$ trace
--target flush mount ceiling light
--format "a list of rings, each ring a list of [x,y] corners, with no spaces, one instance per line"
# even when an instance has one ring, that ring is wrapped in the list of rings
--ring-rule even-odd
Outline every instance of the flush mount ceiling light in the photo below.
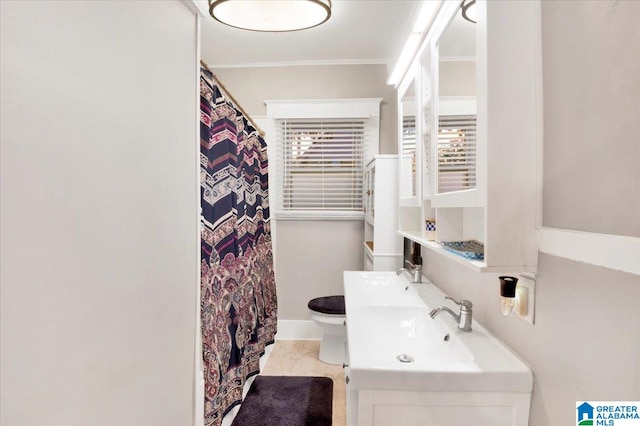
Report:
[[[212,17],[223,24],[242,29],[266,32],[281,32],[301,30],[317,26],[327,21],[331,15],[331,0],[209,0],[209,10]]]
[[[462,14],[463,18],[470,22],[475,23],[477,19],[476,16],[476,0],[463,0],[461,6]]]

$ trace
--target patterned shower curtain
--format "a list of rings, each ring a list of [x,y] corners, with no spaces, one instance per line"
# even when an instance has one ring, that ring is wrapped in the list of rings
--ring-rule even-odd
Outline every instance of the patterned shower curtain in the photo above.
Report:
[[[202,67],[200,82],[200,120],[201,142],[200,169],[202,220],[201,235],[201,313],[205,386],[205,425],[221,425],[223,416],[234,406],[241,402],[243,386],[247,378],[259,373],[259,360],[266,346],[274,341],[277,307],[270,228],[266,145],[264,140],[235,106],[222,95],[209,71]]]

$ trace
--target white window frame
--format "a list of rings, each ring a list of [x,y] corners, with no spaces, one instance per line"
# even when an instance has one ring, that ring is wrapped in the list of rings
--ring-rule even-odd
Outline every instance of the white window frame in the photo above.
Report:
[[[363,166],[378,153],[379,145],[380,110],[381,98],[362,98],[358,99],[272,100],[265,101],[267,108],[267,118],[270,122],[270,129],[276,129],[276,120],[289,119],[307,119],[366,118],[365,134],[369,137],[365,140]],[[360,212],[315,210],[311,211],[285,211],[281,208],[283,204],[282,195],[278,190],[278,184],[274,185],[270,184],[270,195],[273,217],[277,220],[364,220],[364,213]],[[269,161],[270,165],[271,182],[282,182],[284,178],[282,168],[277,165],[282,164],[283,159],[271,157]],[[270,142],[275,143],[275,137]],[[276,150],[270,150],[271,154]]]

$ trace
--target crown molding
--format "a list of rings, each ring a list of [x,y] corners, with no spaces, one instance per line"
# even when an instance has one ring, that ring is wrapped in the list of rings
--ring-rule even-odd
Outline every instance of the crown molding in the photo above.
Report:
[[[204,0],[182,0],[187,6],[190,9],[200,17],[205,17],[209,15],[208,8],[208,2]]]
[[[320,60],[298,61],[276,62],[237,63],[233,64],[217,64],[213,62],[206,61],[213,68],[254,68],[277,67],[308,66],[329,66],[352,65],[388,65],[388,61],[384,59],[337,59],[333,60]]]

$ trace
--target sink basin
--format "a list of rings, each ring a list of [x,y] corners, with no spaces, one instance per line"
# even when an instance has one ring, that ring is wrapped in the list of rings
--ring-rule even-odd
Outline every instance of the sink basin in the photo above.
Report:
[[[354,333],[355,346],[365,349],[353,354],[352,359],[357,360],[358,364],[372,368],[384,367],[401,371],[432,367],[438,364],[461,364],[473,362],[473,356],[456,333],[451,333],[440,323],[432,320],[429,316],[429,311],[426,307],[400,306],[362,306],[358,312],[358,317],[367,318],[368,327],[376,333],[374,338],[368,333]],[[397,359],[401,355],[409,355],[413,361],[404,362]],[[380,347],[380,342],[386,342],[384,346]]]
[[[426,306],[417,294],[415,287],[409,285],[408,281],[402,281],[394,272],[349,272],[349,276],[356,278],[351,283],[352,294],[357,294],[357,301],[354,301],[356,305],[400,306]]]
[[[444,294],[431,283],[411,284],[405,274],[398,276],[393,272],[356,272],[346,271],[344,275],[345,299],[346,306],[350,380],[354,387],[363,389],[458,392],[531,392],[533,385],[533,376],[531,371],[519,358],[474,320],[472,332],[463,332],[457,329],[457,323],[450,315],[443,313],[434,319],[428,315],[431,309],[443,305],[448,306],[456,313],[458,308],[444,299]],[[422,286],[419,295],[416,286]]]

